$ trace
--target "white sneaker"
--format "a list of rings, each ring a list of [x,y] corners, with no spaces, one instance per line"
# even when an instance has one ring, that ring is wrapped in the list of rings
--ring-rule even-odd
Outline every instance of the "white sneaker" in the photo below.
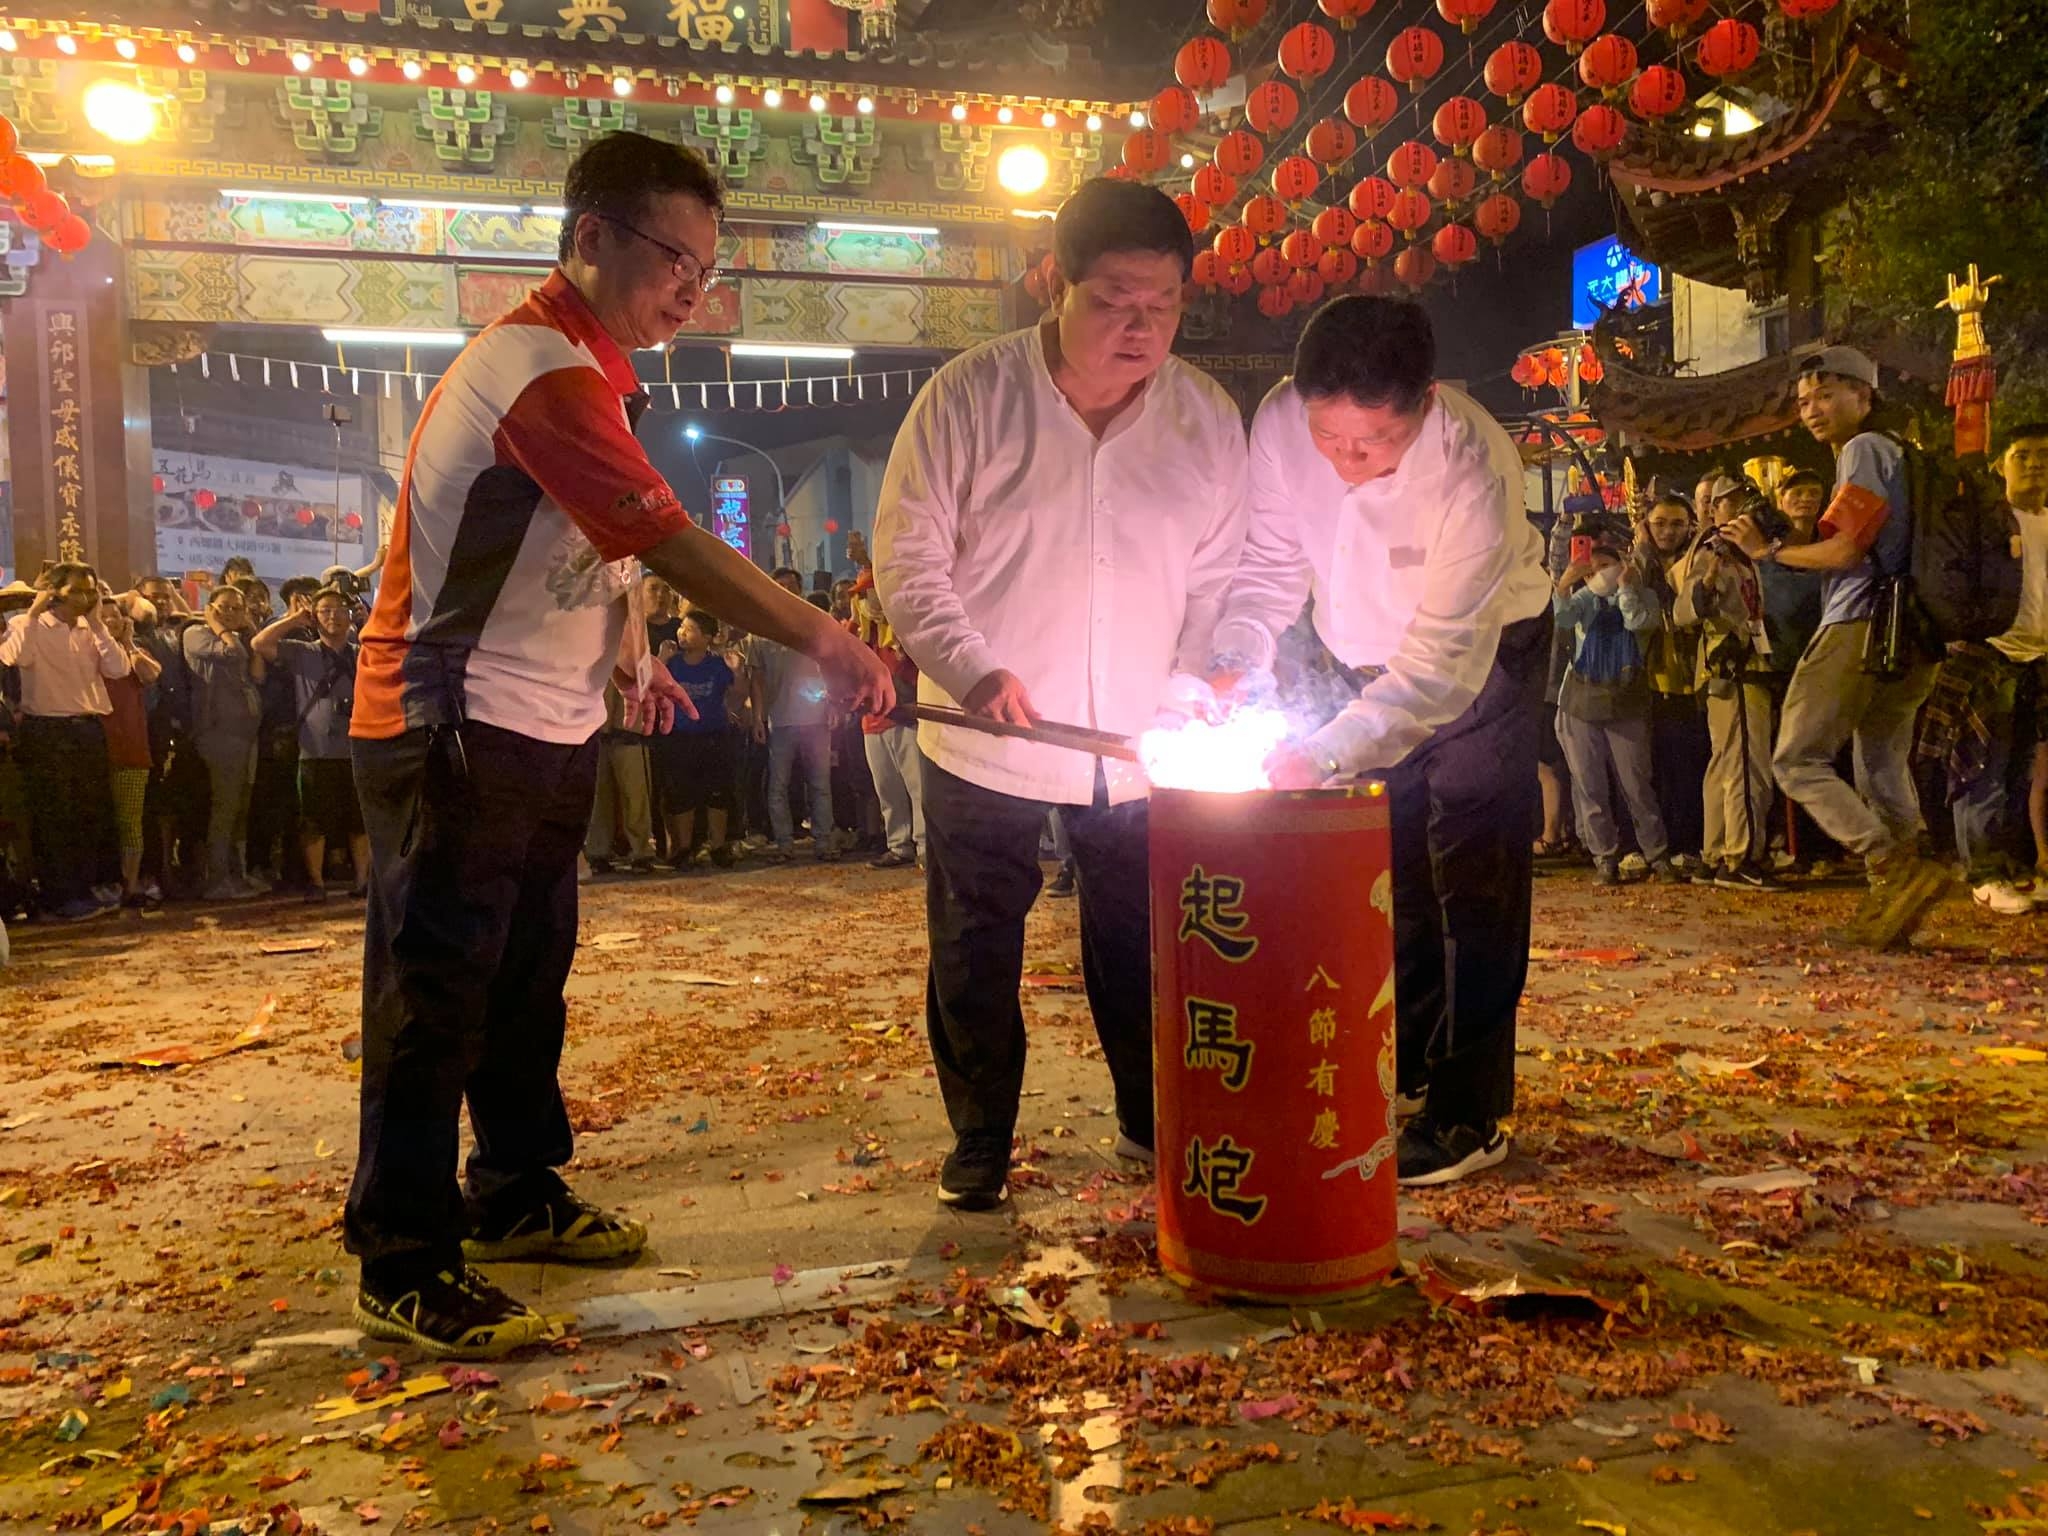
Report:
[[[1971,894],[1976,904],[2002,915],[2020,916],[2032,914],[2036,909],[2035,898],[2009,881],[1995,880],[1974,886]]]

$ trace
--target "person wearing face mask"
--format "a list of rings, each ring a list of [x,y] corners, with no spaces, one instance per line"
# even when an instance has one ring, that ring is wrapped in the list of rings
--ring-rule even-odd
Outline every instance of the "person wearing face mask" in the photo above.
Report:
[[[1411,301],[1349,296],[1325,305],[1303,329],[1292,375],[1265,397],[1251,431],[1251,528],[1216,631],[1211,679],[1227,697],[1256,689],[1311,595],[1315,635],[1359,685],[1334,719],[1266,765],[1276,788],[1301,788],[1368,772],[1385,777],[1392,813],[1398,1111],[1408,1119],[1395,1152],[1401,1181],[1442,1185],[1502,1162],[1509,1143],[1498,1122],[1513,1110],[1516,1013],[1526,974],[1537,797],[1538,716],[1552,640],[1541,536],[1524,512],[1521,459],[1509,435],[1467,394],[1435,381],[1435,337],[1424,309]]]

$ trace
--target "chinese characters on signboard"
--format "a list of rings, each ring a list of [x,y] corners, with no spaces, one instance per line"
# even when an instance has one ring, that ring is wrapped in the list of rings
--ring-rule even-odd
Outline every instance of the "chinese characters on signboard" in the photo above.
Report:
[[[50,442],[49,474],[56,528],[56,559],[83,562],[87,557],[81,511],[86,502],[85,447],[87,401],[81,383],[85,367],[83,352],[84,337],[77,309],[53,308],[45,314],[45,356]]]
[[[751,542],[749,528],[749,487],[745,477],[721,477],[712,480],[714,523],[717,536],[741,554],[751,557]]]
[[[607,41],[623,33],[672,36],[685,43],[718,46],[730,43],[766,48],[844,48],[846,41],[843,19],[834,34],[791,37],[791,0],[397,0],[398,5],[409,14],[460,16],[477,22],[546,27],[568,37]]]

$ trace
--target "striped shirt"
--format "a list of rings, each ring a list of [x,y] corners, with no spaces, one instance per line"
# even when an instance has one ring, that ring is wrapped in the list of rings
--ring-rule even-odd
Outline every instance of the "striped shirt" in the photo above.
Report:
[[[381,740],[417,727],[472,718],[546,742],[581,743],[605,723],[604,689],[621,644],[636,556],[689,526],[689,518],[632,433],[647,400],[630,362],[559,271],[468,345],[429,397],[412,437],[376,604],[363,632],[350,735]]]

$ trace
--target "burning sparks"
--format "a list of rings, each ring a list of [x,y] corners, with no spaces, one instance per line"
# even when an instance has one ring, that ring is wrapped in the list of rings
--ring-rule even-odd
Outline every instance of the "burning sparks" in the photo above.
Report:
[[[1271,788],[1265,762],[1291,736],[1288,717],[1278,709],[1241,709],[1216,722],[1195,719],[1178,728],[1149,730],[1139,738],[1138,751],[1146,773],[1155,787],[1229,793],[1236,793]]]

